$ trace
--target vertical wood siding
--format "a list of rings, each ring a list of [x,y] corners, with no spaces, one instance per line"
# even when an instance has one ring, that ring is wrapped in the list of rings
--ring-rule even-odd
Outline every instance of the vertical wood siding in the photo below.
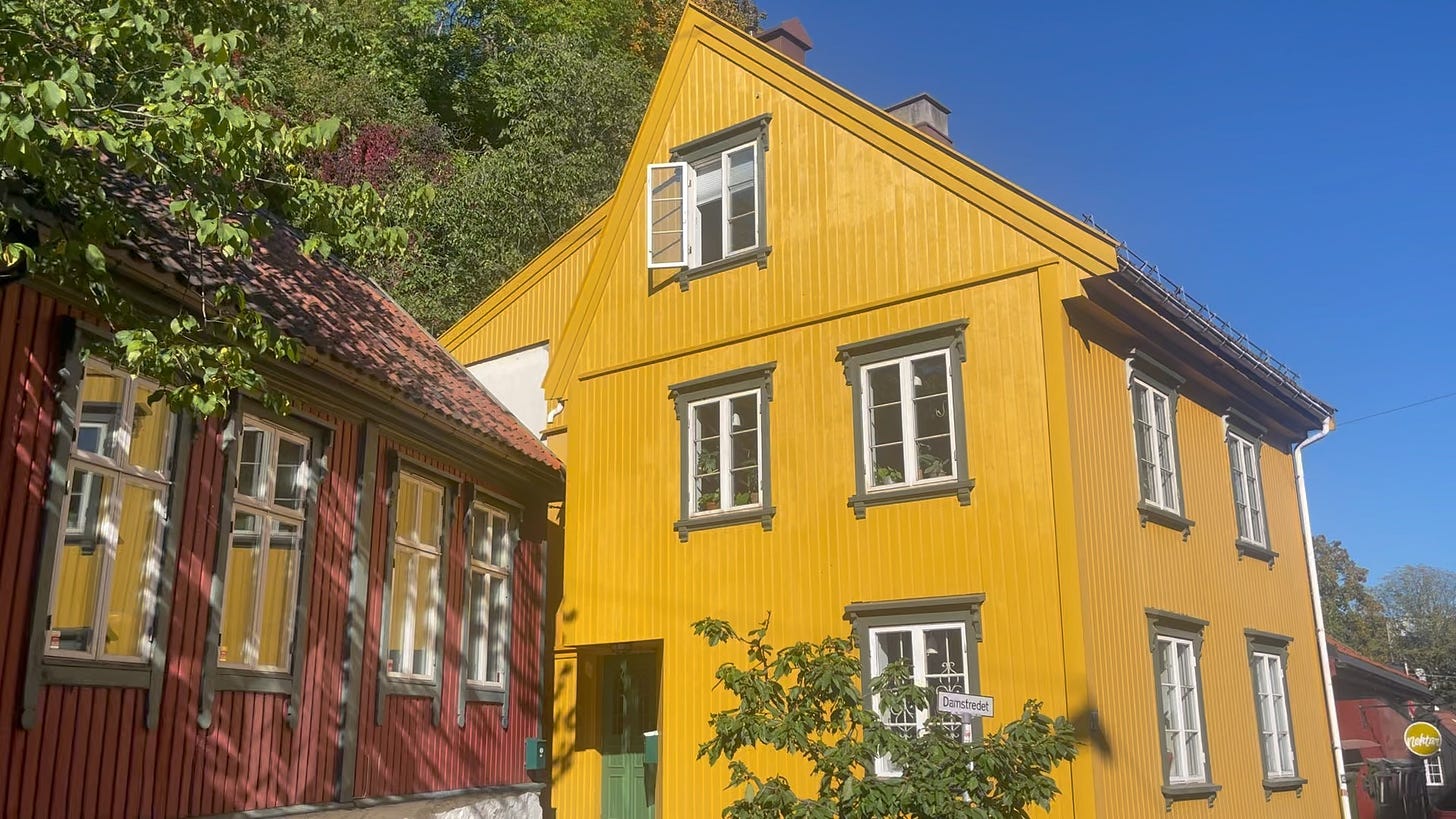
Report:
[[[0,715],[0,817],[22,819],[41,816],[158,819],[332,801],[336,795],[342,666],[361,429],[354,423],[307,406],[303,410],[334,428],[328,470],[319,493],[307,616],[297,726],[286,724],[287,695],[220,690],[215,696],[213,725],[206,731],[196,725],[225,461],[218,422],[199,423],[190,455],[185,491],[159,725],[145,730],[146,689],[63,686],[42,687],[35,728],[20,731],[17,720],[51,450],[57,322],[68,310],[24,285],[0,290],[0,402],[4,411],[0,434],[0,623]],[[511,730],[499,728],[499,706],[472,705],[463,733],[449,712],[437,730],[407,702],[359,756],[372,773],[368,795],[388,795],[524,781],[522,740],[538,731],[538,688],[539,576],[534,544],[523,544],[517,569]],[[460,646],[457,634],[449,645],[446,686],[453,686]],[[463,567],[463,543],[452,541],[452,567]],[[462,599],[458,572],[451,572],[451,601]],[[450,629],[458,631],[458,614],[452,609]]]
[[[1291,457],[1279,442],[1265,443],[1260,458],[1271,547],[1281,554],[1272,566],[1237,554],[1232,486],[1221,408],[1190,387],[1177,402],[1177,431],[1186,513],[1195,523],[1189,538],[1156,524],[1139,526],[1137,478],[1125,360],[1073,328],[1068,334],[1078,525],[1083,572],[1091,694],[1107,743],[1096,765],[1098,816],[1162,816],[1160,739],[1145,607],[1153,607],[1208,620],[1201,663],[1211,779],[1222,787],[1214,807],[1219,814],[1243,817],[1326,817],[1338,815],[1330,736],[1325,709]],[[1266,802],[1244,629],[1248,628],[1292,636],[1287,676],[1299,775],[1310,780],[1302,795],[1275,792]],[[1173,815],[1204,815],[1208,809],[1201,801],[1174,804]]]
[[[524,783],[524,739],[540,735],[540,677],[541,581],[539,556],[544,509],[526,505],[512,578],[512,617],[508,727],[501,727],[501,705],[469,702],[463,729],[456,719],[463,646],[462,619],[466,557],[463,525],[464,499],[458,492],[448,520],[447,552],[442,564],[446,605],[440,724],[434,726],[431,701],[424,697],[388,696],[383,726],[375,720],[384,585],[388,574],[388,461],[391,448],[402,457],[463,483],[471,476],[452,466],[382,439],[377,466],[374,523],[369,564],[369,593],[362,665],[361,718],[358,733],[355,790],[358,797],[455,789],[490,783]],[[475,479],[480,488],[511,499],[511,494]]]

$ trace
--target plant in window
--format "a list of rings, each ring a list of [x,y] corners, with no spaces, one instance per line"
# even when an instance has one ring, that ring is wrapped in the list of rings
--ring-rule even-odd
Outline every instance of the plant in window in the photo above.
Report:
[[[876,819],[910,817],[1027,818],[1031,804],[1046,810],[1059,791],[1049,772],[1077,754],[1072,726],[1066,719],[1045,717],[1036,701],[1027,701],[1020,717],[975,743],[963,743],[961,724],[953,718],[930,718],[921,731],[903,731],[866,706],[860,682],[861,665],[855,638],[830,637],[816,643],[801,642],[778,650],[767,642],[768,619],[742,637],[726,621],[708,618],[693,623],[694,632],[713,645],[731,642],[747,652],[747,664],[724,663],[716,672],[717,684],[738,698],[736,706],[710,715],[711,738],[699,747],[698,756],[714,764],[726,758],[730,774],[728,787],[746,792],[722,813],[728,819],[849,816]],[[890,664],[869,686],[883,713],[913,713],[930,707],[931,690],[914,685],[910,669],[902,660]],[[810,761],[816,784],[811,795],[796,794],[785,775],[760,776],[738,754],[771,749]],[[888,755],[899,769],[899,776],[874,776],[875,760]]]
[[[895,484],[903,481],[903,473],[899,470],[892,467],[884,466],[880,466],[876,468],[874,473],[876,485]]]

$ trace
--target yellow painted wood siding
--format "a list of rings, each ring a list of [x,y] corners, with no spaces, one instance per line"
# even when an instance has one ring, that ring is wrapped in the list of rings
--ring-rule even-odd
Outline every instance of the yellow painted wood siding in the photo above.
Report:
[[[1177,433],[1186,515],[1195,522],[1190,537],[1153,523],[1141,527],[1136,509],[1138,494],[1127,364],[1121,357],[1070,326],[1068,332],[1077,517],[1082,567],[1090,693],[1106,742],[1095,754],[1098,816],[1163,816],[1162,757],[1146,608],[1152,607],[1207,620],[1201,662],[1211,777],[1221,787],[1212,812],[1201,801],[1174,804],[1173,816],[1326,817],[1339,816],[1334,775],[1291,456],[1275,444],[1262,446],[1260,459],[1271,547],[1281,554],[1273,565],[1238,555],[1230,469],[1222,416],[1185,393],[1177,404]],[[1288,687],[1299,774],[1309,780],[1302,795],[1278,792],[1266,801],[1245,629],[1255,629],[1295,637],[1289,648]]]
[[[1037,276],[1030,271],[904,304],[786,330],[734,345],[583,381],[571,399],[583,412],[572,421],[575,441],[567,501],[570,520],[558,641],[558,675],[585,681],[577,650],[660,639],[663,653],[661,815],[714,816],[724,800],[725,770],[694,761],[696,746],[708,736],[707,715],[728,702],[711,687],[719,663],[743,659],[727,649],[711,649],[691,635],[690,622],[710,614],[746,628],[771,611],[776,644],[848,632],[843,609],[849,602],[984,593],[984,641],[979,645],[982,690],[999,698],[998,724],[1028,698],[1042,698],[1056,714],[1066,709],[1051,484]],[[859,521],[845,501],[854,491],[853,399],[835,355],[838,345],[958,318],[968,319],[964,389],[970,471],[977,482],[969,507],[949,497],[873,508]],[[679,427],[667,389],[673,382],[775,361],[769,457],[776,514],[771,532],[754,523],[694,533],[681,544],[672,526],[679,514]],[[595,815],[601,776],[588,724],[582,723],[573,741],[579,752],[557,772],[556,804],[574,815]],[[581,682],[575,697],[558,700],[557,726],[595,711],[595,687]],[[1071,816],[1068,796],[1058,802],[1054,815]],[[559,736],[558,752],[572,744]]]

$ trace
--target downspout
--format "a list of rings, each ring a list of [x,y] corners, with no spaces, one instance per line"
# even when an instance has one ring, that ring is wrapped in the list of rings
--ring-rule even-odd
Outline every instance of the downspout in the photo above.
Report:
[[[1336,772],[1339,788],[1342,819],[1352,819],[1349,803],[1349,787],[1344,769],[1344,760],[1331,673],[1328,646],[1317,571],[1302,455],[1304,449],[1327,436],[1334,428],[1334,417],[1325,417],[1320,431],[1308,437],[1293,448],[1294,471],[1314,614],[1318,649]]]

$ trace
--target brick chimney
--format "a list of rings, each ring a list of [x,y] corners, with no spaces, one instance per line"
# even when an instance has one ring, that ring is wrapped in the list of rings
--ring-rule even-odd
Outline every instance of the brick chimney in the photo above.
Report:
[[[805,64],[805,54],[814,46],[799,18],[793,18],[757,35],[758,39],[801,65]]]
[[[953,144],[948,132],[948,116],[951,110],[927,93],[920,93],[908,99],[885,108],[886,112],[948,146]]]

